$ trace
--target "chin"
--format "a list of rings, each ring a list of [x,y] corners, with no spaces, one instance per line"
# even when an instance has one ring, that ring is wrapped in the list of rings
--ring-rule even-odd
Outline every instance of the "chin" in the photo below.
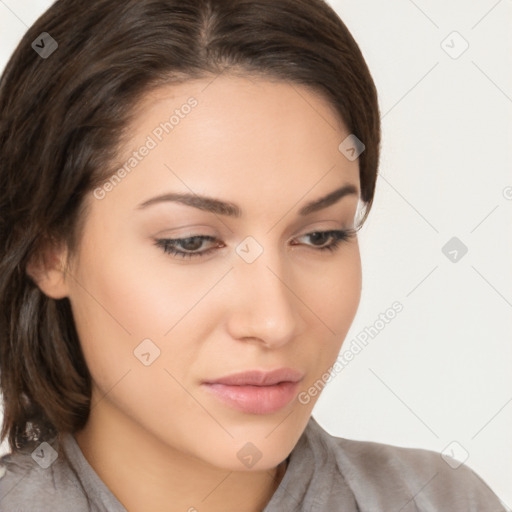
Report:
[[[204,451],[200,453],[195,450],[196,455],[215,467],[231,471],[259,471],[268,470],[276,467],[286,459],[297,443],[307,423],[309,416],[298,419],[294,413],[280,418],[273,415],[256,418],[247,418],[236,425],[230,424],[225,426],[228,433],[219,428],[211,442],[204,444],[205,437],[194,446],[204,445]]]

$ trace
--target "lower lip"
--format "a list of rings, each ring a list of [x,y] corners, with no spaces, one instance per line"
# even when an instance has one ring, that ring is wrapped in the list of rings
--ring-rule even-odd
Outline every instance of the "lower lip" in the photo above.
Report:
[[[288,404],[296,395],[299,384],[298,382],[283,382],[278,384],[266,386],[242,385],[229,385],[214,383],[204,384],[207,389],[222,401],[229,405],[246,413],[259,414],[269,414],[278,411]]]

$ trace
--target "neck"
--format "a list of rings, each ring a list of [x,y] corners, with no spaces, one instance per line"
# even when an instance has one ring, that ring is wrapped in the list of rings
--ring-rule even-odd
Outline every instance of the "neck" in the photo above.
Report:
[[[203,511],[214,512],[259,512],[264,508],[276,490],[286,471],[287,461],[272,469],[255,471],[232,471],[213,466],[204,461],[161,442],[150,433],[121,416],[107,399],[103,399],[92,409],[86,426],[73,435],[88,462],[105,484],[128,511],[135,512]]]

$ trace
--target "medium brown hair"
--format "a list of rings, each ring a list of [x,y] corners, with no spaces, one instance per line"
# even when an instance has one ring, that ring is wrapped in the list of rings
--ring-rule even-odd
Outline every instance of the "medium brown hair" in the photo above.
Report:
[[[224,71],[266,77],[310,87],[329,101],[348,130],[366,145],[359,159],[361,197],[365,208],[362,226],[372,205],[378,168],[380,139],[380,121],[376,88],[360,49],[334,10],[322,0],[87,0],[58,0],[30,27],[12,55],[0,79],[0,388],[5,406],[0,441],[7,437],[11,450],[29,448],[61,432],[74,432],[85,426],[90,410],[91,378],[82,353],[68,298],[52,299],[44,294],[26,272],[27,264],[48,242],[64,242],[71,254],[77,248],[86,214],[83,197],[112,174],[113,164],[136,107],[148,92],[165,84],[218,75]],[[44,31],[57,41],[58,49],[43,59],[31,45]]]

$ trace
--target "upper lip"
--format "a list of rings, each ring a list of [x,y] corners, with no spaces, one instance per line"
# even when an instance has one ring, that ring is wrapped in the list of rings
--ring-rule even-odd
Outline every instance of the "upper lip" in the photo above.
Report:
[[[240,386],[245,385],[268,386],[277,384],[281,382],[299,382],[303,377],[303,373],[298,370],[290,368],[280,368],[275,370],[269,371],[254,370],[241,372],[233,374],[213,380],[204,382],[207,384],[219,384]]]

